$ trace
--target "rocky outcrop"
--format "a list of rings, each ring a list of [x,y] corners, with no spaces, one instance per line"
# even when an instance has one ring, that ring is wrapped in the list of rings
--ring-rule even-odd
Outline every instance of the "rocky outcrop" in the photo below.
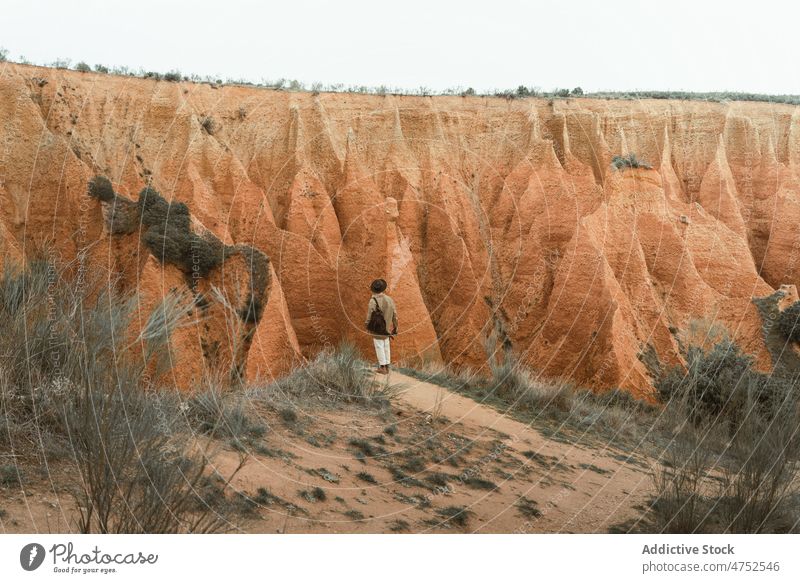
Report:
[[[772,364],[754,298],[769,296],[783,284],[798,285],[800,243],[795,230],[800,213],[800,116],[796,107],[761,103],[713,103],[684,101],[520,100],[474,97],[412,97],[298,93],[136,79],[4,64],[0,72],[0,237],[5,257],[22,258],[35,243],[52,239],[66,258],[80,257],[115,276],[122,287],[151,299],[187,284],[184,271],[150,251],[165,241],[163,232],[136,237],[117,233],[108,219],[110,204],[86,195],[87,180],[98,174],[108,176],[116,193],[135,204],[142,187],[151,186],[180,213],[188,209],[190,230],[205,242],[211,235],[226,249],[254,248],[267,255],[271,290],[254,327],[245,367],[249,378],[278,376],[300,359],[348,337],[369,352],[369,338],[362,331],[369,281],[384,276],[398,305],[401,329],[392,353],[401,359],[440,360],[477,367],[486,362],[485,337],[500,326],[507,346],[537,370],[597,388],[624,387],[643,397],[651,393],[651,381],[639,355],[650,346],[662,362],[679,363],[679,339],[692,321],[703,317],[725,326],[763,368]],[[248,298],[248,257],[234,253],[228,269],[209,269],[203,284]],[[210,344],[184,329],[176,370],[196,370]],[[611,158],[633,153],[652,168],[612,168]]]

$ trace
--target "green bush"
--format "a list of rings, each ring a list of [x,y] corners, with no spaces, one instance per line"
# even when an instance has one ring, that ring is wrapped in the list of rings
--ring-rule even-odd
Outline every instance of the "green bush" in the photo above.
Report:
[[[141,225],[148,227],[160,227],[164,230],[171,230],[175,229],[184,231],[190,228],[190,213],[187,205],[180,202],[169,203],[162,197],[158,191],[151,187],[145,187],[140,191],[138,201]]]
[[[88,182],[88,192],[89,196],[97,199],[103,202],[110,202],[114,200],[115,194],[112,184],[109,179],[103,176],[96,176]]]
[[[800,342],[800,301],[794,303],[780,314],[777,323],[779,329],[782,335],[788,340],[796,342]]]
[[[86,63],[82,61],[75,65],[75,70],[79,72],[91,72],[92,70],[90,66]]]
[[[213,117],[207,115],[199,117],[199,122],[203,130],[209,135],[214,135],[218,129],[217,124]]]
[[[730,339],[725,338],[708,350],[697,346],[690,346],[686,353],[686,368],[677,366],[666,369],[654,384],[663,403],[679,402],[684,407],[692,420],[699,421],[713,416],[734,415],[736,409],[746,394],[757,394],[761,386],[760,379],[752,370],[753,358],[745,353]]]
[[[140,225],[144,232],[142,239],[153,255],[162,263],[169,263],[179,267],[185,274],[196,274],[201,277],[206,277],[210,271],[221,264],[224,258],[224,245],[220,242],[204,238],[191,231],[191,221],[188,206],[181,202],[167,202],[153,187],[146,187],[140,192],[138,202]]]
[[[638,159],[635,154],[631,153],[626,156],[613,156],[611,164],[616,170],[622,170],[626,168],[637,168],[652,169],[652,166],[643,161]]]

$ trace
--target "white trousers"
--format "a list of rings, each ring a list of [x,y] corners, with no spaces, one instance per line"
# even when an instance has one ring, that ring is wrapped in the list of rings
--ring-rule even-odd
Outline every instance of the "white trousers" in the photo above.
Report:
[[[373,341],[379,365],[386,365],[390,364],[390,338],[381,339],[377,338],[373,338]]]

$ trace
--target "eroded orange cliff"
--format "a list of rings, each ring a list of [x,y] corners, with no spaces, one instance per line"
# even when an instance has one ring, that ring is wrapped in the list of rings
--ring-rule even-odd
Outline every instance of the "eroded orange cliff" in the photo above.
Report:
[[[545,375],[565,377],[596,388],[624,387],[641,396],[651,392],[651,380],[639,354],[651,345],[662,362],[679,363],[679,338],[694,319],[722,323],[763,368],[770,365],[760,317],[751,300],[800,280],[798,221],[800,217],[800,109],[786,105],[740,102],[557,100],[292,93],[244,87],[165,82],[0,63],[0,237],[5,261],[20,260],[43,244],[52,243],[67,261],[79,257],[94,270],[113,274],[122,290],[137,291],[146,305],[185,284],[172,266],[163,266],[135,239],[113,236],[105,225],[103,203],[87,196],[87,180],[98,174],[110,177],[116,191],[132,200],[149,183],[167,199],[186,203],[196,224],[227,245],[252,245],[270,257],[271,290],[249,347],[247,375],[252,379],[281,375],[300,359],[347,338],[370,350],[363,323],[370,280],[384,276],[399,308],[400,334],[393,346],[394,357],[479,366],[487,359],[484,338],[500,327],[518,356]],[[203,375],[201,352],[208,332],[198,323],[179,332],[175,379],[185,386]],[[633,153],[653,168],[613,169],[611,157]],[[223,288],[236,269],[233,264],[210,277]]]

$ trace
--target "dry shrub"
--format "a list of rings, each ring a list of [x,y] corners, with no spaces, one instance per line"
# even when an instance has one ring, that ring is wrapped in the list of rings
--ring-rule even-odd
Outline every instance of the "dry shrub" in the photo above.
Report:
[[[199,116],[198,120],[201,127],[208,135],[214,135],[217,131],[219,129],[216,120],[212,116],[208,115],[204,115],[200,117]]]
[[[71,400],[65,411],[65,422],[80,474],[80,482],[75,493],[79,511],[78,527],[82,533],[156,533],[215,532],[229,528],[230,524],[223,505],[214,503],[238,469],[220,486],[210,476],[210,450],[199,444],[187,446],[187,435],[174,413],[161,407],[135,386],[117,388],[110,393],[88,389]],[[240,457],[240,468],[245,459]]]
[[[657,496],[654,506],[657,528],[665,532],[732,532],[737,533],[796,532],[798,527],[796,502],[800,493],[800,415],[798,411],[800,378],[779,369],[768,375],[752,370],[752,361],[727,339],[708,350],[690,350],[687,370],[682,373],[675,369],[665,371],[656,384],[666,400],[664,416],[673,427],[674,436],[663,455],[663,466],[655,471]]]
[[[456,390],[474,390],[482,388],[485,384],[485,379],[469,367],[461,367],[455,368],[441,362],[427,362],[414,366],[410,362],[400,366],[400,371],[430,383]]]
[[[222,387],[224,383],[207,380],[203,389],[193,394],[186,403],[186,416],[191,426],[201,433],[216,438],[232,438],[238,440],[258,439],[264,436],[268,430],[267,425],[259,420],[254,419],[248,410],[247,402],[240,392],[225,391]]]
[[[745,404],[745,413],[725,450],[727,460],[723,467],[719,493],[720,521],[727,532],[750,533],[800,531],[800,524],[795,520],[797,498],[800,493],[800,422],[797,393],[800,386],[796,378],[773,378],[766,381],[771,384],[772,400],[766,404],[750,399]]]
[[[671,533],[705,532],[708,517],[707,490],[711,487],[709,483],[709,472],[714,460],[712,450],[708,446],[714,439],[706,431],[700,430],[691,424],[686,424],[674,437],[661,460],[661,466],[653,473],[657,498],[652,505],[657,519],[658,532]]]
[[[467,368],[454,369],[446,365],[429,363],[417,368],[402,367],[402,371],[421,380],[457,391],[488,402],[496,398],[505,408],[537,418],[550,418],[575,424],[585,429],[606,429],[627,434],[632,433],[631,421],[651,425],[654,406],[633,397],[629,392],[619,389],[598,393],[584,389],[579,389],[570,383],[557,379],[541,378],[533,371],[518,361],[511,351],[503,351],[501,360],[490,360],[489,377]]]
[[[501,362],[491,362],[492,390],[499,396],[510,403],[514,408],[532,411],[547,411],[570,412],[573,402],[573,386],[567,383],[549,380],[538,380],[533,373],[522,365],[510,354],[505,354]]]
[[[167,532],[213,532],[229,526],[224,509],[208,501],[218,500],[229,483],[210,480],[208,449],[191,442],[192,429],[187,426],[177,398],[168,394],[152,395],[145,393],[145,372],[155,355],[168,351],[170,333],[184,313],[181,301],[166,301],[155,311],[138,337],[129,336],[135,303],[130,299],[99,291],[109,287],[75,279],[46,261],[31,261],[25,269],[6,266],[0,285],[0,349],[6,357],[0,369],[0,404],[4,426],[0,438],[4,450],[16,452],[20,461],[35,456],[46,463],[57,450],[76,466],[75,481],[68,485],[77,500],[80,532],[156,533]],[[132,347],[144,346],[144,357]]]
[[[265,398],[274,402],[309,403],[324,403],[329,406],[339,403],[349,403],[368,406],[385,406],[394,389],[388,385],[377,385],[369,368],[354,345],[345,341],[335,349],[321,352],[312,361],[297,368],[287,376],[264,387],[251,388],[253,398]]]
[[[778,328],[783,336],[787,339],[796,342],[800,341],[800,302],[795,302],[781,313],[778,318]]]

